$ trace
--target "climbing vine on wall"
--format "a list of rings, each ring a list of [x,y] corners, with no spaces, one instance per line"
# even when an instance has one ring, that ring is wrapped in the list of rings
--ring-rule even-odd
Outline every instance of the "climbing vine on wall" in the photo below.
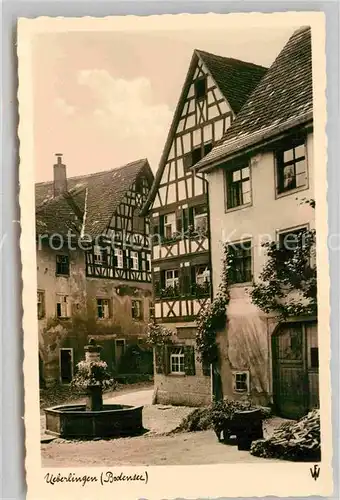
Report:
[[[317,315],[317,272],[315,262],[315,230],[305,230],[294,234],[294,239],[291,237],[289,249],[285,243],[270,242],[262,245],[266,251],[268,259],[259,277],[258,282],[254,284],[250,294],[253,303],[266,313],[276,313],[282,320],[294,316]],[[303,201],[315,209],[314,200]]]
[[[172,331],[162,325],[158,324],[154,322],[150,322],[147,327],[147,344],[153,346],[171,344],[172,342]]]
[[[228,275],[230,264],[228,257],[227,247],[226,243],[223,248],[222,270],[221,281],[216,296],[208,306],[201,310],[197,317],[196,322],[197,327],[196,336],[196,349],[198,353],[198,360],[207,363],[212,363],[216,361],[218,357],[218,347],[216,339],[217,332],[223,330],[225,327],[227,318],[226,313],[226,308],[229,302],[228,281]]]

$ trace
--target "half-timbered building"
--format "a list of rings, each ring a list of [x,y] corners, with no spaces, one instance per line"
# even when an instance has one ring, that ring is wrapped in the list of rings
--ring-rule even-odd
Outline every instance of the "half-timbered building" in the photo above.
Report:
[[[111,370],[117,371],[129,344],[143,344],[152,304],[151,281],[151,251],[149,237],[149,218],[140,216],[141,209],[147,198],[153,181],[153,175],[147,160],[139,160],[119,168],[77,177],[67,178],[61,155],[57,155],[53,181],[36,184],[37,297],[39,336],[39,353],[41,377],[48,384],[55,382],[70,383],[77,362],[83,355],[83,346],[88,342],[88,335],[96,338],[103,348],[102,358],[107,361]]]
[[[197,166],[198,172],[206,174],[209,182],[212,270],[214,281],[218,286],[221,278],[222,242],[228,245],[228,249],[233,257],[229,275],[230,302],[227,308],[227,329],[218,335],[222,389],[224,397],[239,398],[247,397],[260,404],[274,404],[276,412],[283,417],[298,418],[318,404],[318,343],[317,318],[310,315],[288,316],[286,321],[281,321],[275,313],[266,314],[252,303],[250,292],[253,282],[257,282],[268,256],[260,244],[271,239],[281,249],[285,237],[294,242],[294,236],[315,227],[315,208],[304,200],[314,200],[313,90],[312,79],[311,28],[297,29],[248,100],[221,141]]]
[[[208,153],[228,129],[247,98],[265,73],[266,68],[250,63],[215,55],[199,50],[195,50],[188,70],[152,189],[143,210],[144,214],[150,214],[153,229],[152,244],[152,260],[155,319],[174,331],[175,337],[180,344],[189,344],[194,350],[195,320],[198,313],[210,300],[212,287],[209,245],[209,203],[205,175],[195,175],[195,164]],[[156,367],[155,383],[159,401],[192,404],[208,403],[211,397],[209,370],[195,363],[195,355],[190,354],[188,350],[183,349],[175,355],[169,352],[165,370],[161,367]],[[195,364],[186,370],[179,370],[177,360],[183,358],[183,363],[188,366],[186,355]],[[186,376],[179,382],[168,376],[175,373]]]

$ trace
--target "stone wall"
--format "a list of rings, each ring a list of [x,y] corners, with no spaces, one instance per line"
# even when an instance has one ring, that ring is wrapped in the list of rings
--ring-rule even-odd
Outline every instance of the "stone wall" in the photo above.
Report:
[[[83,252],[74,250],[70,251],[63,249],[57,252],[45,245],[40,245],[37,249],[37,288],[45,294],[45,313],[43,318],[38,320],[39,342],[39,354],[42,361],[43,378],[47,386],[59,381],[59,354],[61,348],[73,348],[73,366],[83,358],[84,354],[83,348],[87,344],[89,335],[95,337],[98,343],[103,343],[102,357],[112,368],[115,361],[115,354],[114,345],[116,339],[125,339],[126,344],[135,343],[145,336],[146,325],[149,320],[150,303],[152,299],[151,284],[134,282],[128,282],[99,278],[88,278],[85,274],[85,258]],[[56,294],[64,294],[70,298],[69,317],[61,319],[56,318]],[[70,270],[69,276],[56,276],[56,255],[58,254],[69,254]],[[106,319],[97,319],[96,298],[110,299],[110,317]],[[131,303],[133,299],[141,300],[143,315],[143,320],[139,321],[132,319],[131,308]]]
[[[209,405],[212,399],[211,392],[211,377],[203,373],[202,363],[197,361],[195,352],[195,375],[164,374],[154,373],[154,381],[155,397],[156,403],[163,404],[168,404],[190,406],[200,406]],[[195,346],[195,340],[191,338],[186,340],[182,338],[178,340],[178,345],[186,345]]]

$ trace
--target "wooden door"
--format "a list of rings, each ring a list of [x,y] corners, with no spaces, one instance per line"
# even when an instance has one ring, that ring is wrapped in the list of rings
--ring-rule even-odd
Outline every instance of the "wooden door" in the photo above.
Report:
[[[318,340],[317,323],[311,323],[306,326],[306,333],[307,355],[308,384],[309,388],[309,392],[308,409],[312,409],[319,406],[319,359]]]
[[[60,379],[62,384],[68,384],[72,381],[73,375],[73,352],[72,348],[63,348],[61,349],[60,350]]]
[[[306,353],[305,330],[301,323],[295,323],[297,324],[283,325],[272,338],[273,344],[273,394],[276,411],[281,417],[297,419],[306,414],[308,407],[308,381],[306,361]]]

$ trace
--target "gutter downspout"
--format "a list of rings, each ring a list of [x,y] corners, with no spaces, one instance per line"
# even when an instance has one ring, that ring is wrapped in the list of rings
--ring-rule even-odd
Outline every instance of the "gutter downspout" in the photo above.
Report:
[[[207,179],[198,174],[195,168],[193,170],[195,176],[203,181],[206,187],[207,204],[208,226],[208,241],[209,243],[208,248],[210,275],[210,300],[212,304],[213,298],[213,277],[212,268],[211,245],[211,233],[210,214],[209,191],[209,183]],[[218,399],[223,399],[221,378],[220,373],[218,367],[218,361],[210,364],[211,386],[211,396],[212,402],[215,398]]]

